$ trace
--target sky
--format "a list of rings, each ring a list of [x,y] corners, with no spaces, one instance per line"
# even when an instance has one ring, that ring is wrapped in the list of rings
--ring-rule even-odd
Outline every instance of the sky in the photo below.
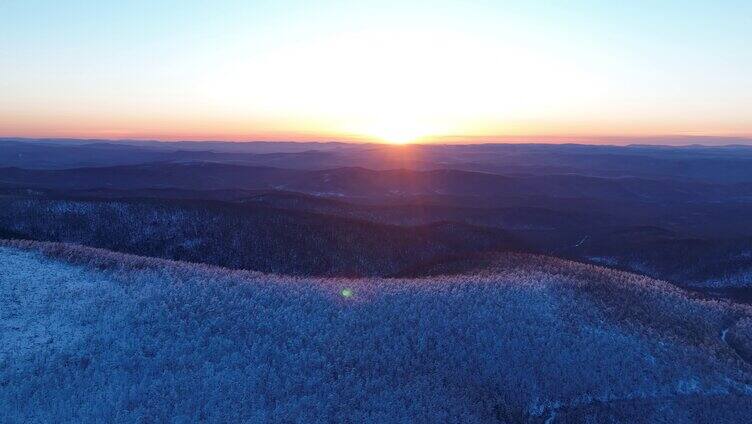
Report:
[[[436,142],[463,142],[657,136],[752,136],[752,1],[441,1],[139,1],[1,0],[0,5],[0,136],[196,140],[240,140]]]

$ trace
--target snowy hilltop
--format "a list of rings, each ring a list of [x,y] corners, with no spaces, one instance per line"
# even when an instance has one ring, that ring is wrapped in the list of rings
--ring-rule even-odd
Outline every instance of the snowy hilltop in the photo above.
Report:
[[[578,422],[587,418],[595,422],[739,422],[752,415],[752,309],[729,302],[704,300],[668,284],[642,276],[541,256],[503,253],[484,269],[458,275],[411,279],[340,279],[287,277],[127,255],[64,244],[3,241],[0,254],[0,422],[480,422]]]

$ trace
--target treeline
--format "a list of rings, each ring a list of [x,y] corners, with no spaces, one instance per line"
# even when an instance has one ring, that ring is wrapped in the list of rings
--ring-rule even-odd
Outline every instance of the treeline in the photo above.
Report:
[[[443,223],[413,227],[398,227],[310,213],[209,201],[173,201],[150,199],[134,200],[78,200],[8,197],[0,199],[0,234],[4,237],[76,243],[120,252],[283,274],[341,276],[389,276],[427,261],[435,261],[445,256],[491,250],[522,249],[521,245],[512,237],[500,230],[480,228],[461,224]]]
[[[634,240],[621,243],[611,240],[601,240],[573,255],[573,257],[627,270],[670,281],[685,287],[752,287],[752,238],[745,237],[734,239],[713,239],[679,238],[660,240]]]

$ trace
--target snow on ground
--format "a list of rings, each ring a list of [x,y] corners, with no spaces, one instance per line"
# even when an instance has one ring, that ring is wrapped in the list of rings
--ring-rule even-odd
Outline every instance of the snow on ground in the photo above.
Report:
[[[69,346],[80,343],[84,334],[85,322],[89,317],[81,310],[90,308],[95,301],[90,295],[92,286],[105,283],[106,280],[82,269],[58,262],[46,262],[44,266],[40,266],[37,255],[31,252],[0,248],[0,303],[3,307],[0,311],[0,331],[3,341],[0,345],[0,361],[14,363],[25,360],[39,352],[47,351],[51,352],[63,350]],[[54,304],[64,304],[66,308],[56,308]]]
[[[739,347],[748,343],[750,310],[742,306],[694,299],[667,284],[626,273],[544,257],[508,255],[485,274],[413,280],[367,279],[297,279],[136,257],[83,248],[41,243],[5,243],[0,255],[0,422],[569,422],[583,420],[645,422],[733,422],[752,415],[752,366],[728,341]]]

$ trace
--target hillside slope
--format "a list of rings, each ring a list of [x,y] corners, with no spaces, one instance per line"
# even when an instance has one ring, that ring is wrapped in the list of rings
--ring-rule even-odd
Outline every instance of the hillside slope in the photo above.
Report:
[[[225,267],[283,274],[326,276],[388,276],[429,261],[435,261],[448,256],[488,250],[523,250],[525,246],[503,230],[448,222],[440,222],[410,227],[400,227],[313,213],[212,201],[143,199],[109,200],[76,200],[12,197],[0,198],[0,236],[5,233],[6,237],[81,244],[126,253],[211,264]]]
[[[744,306],[696,299],[667,284],[631,274],[539,256],[507,254],[485,273],[426,279],[312,279],[284,277],[132,256],[62,244],[0,242],[0,422],[533,422],[573,422],[589,418],[596,422],[741,422],[752,412],[752,311]]]

